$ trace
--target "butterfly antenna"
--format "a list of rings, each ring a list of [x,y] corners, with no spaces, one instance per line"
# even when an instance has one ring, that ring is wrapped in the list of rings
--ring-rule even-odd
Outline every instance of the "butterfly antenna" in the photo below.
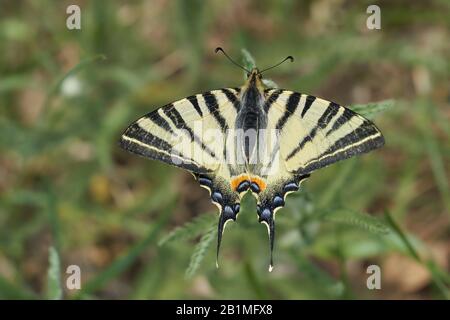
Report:
[[[242,69],[248,73],[250,73],[251,72],[233,60],[221,47],[218,47],[215,49],[215,53],[218,53],[219,51],[223,53],[228,59],[231,62],[235,65]]]
[[[294,60],[295,59],[291,56],[289,56],[287,57],[280,62],[275,65],[274,65],[259,72],[259,74],[261,74],[266,71],[274,68],[277,67],[285,62],[285,61],[290,60],[290,62],[293,62]]]

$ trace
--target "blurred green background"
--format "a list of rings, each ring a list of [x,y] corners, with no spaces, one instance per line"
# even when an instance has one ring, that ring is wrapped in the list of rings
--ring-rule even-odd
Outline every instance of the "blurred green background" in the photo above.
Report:
[[[366,299],[449,298],[450,212],[449,174],[450,162],[450,3],[446,1],[380,1],[382,30],[366,29],[367,7],[372,1],[202,1],[198,0],[108,1],[1,1],[0,18],[0,298],[171,299],[183,298]],[[247,198],[237,223],[229,224],[224,236],[220,270],[215,267],[215,228],[217,215],[206,190],[200,188],[190,174],[179,169],[128,154],[116,146],[121,132],[136,118],[164,104],[198,92],[243,84],[243,72],[212,51],[219,45],[235,58],[242,61],[242,48],[248,50],[262,69],[291,54],[297,59],[265,74],[281,87],[322,97],[346,105],[355,105],[361,113],[371,116],[385,135],[386,146],[367,155],[315,172],[299,193],[289,196],[288,205],[278,214],[274,272],[267,273],[268,249],[266,228],[256,221],[254,200]],[[66,7],[72,3],[81,6],[81,30],[66,29]],[[66,289],[66,267],[73,264],[80,266],[82,290]],[[367,290],[367,266],[374,264],[381,266],[382,290]],[[393,101],[372,105],[366,104],[389,99]]]

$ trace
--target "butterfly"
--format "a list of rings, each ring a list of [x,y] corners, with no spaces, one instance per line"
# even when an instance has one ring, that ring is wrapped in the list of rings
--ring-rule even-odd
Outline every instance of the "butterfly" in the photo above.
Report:
[[[270,258],[269,271],[273,269],[273,253],[275,234],[275,213],[284,206],[288,194],[299,190],[300,184],[308,178],[312,172],[341,160],[371,151],[384,145],[384,139],[379,129],[370,121],[344,106],[310,95],[288,90],[266,87],[261,74],[270,68],[260,71],[256,68],[248,70],[234,62],[220,47],[215,52],[221,51],[234,63],[247,72],[247,81],[240,87],[219,89],[193,95],[168,104],[145,115],[130,125],[121,136],[119,143],[122,148],[136,154],[182,168],[192,173],[200,185],[208,190],[212,201],[219,209],[216,265],[218,260],[223,232],[228,221],[235,221],[240,210],[240,200],[249,191],[255,196],[257,203],[257,214],[259,222],[266,225],[269,237]],[[276,66],[287,60],[294,60],[290,56]]]

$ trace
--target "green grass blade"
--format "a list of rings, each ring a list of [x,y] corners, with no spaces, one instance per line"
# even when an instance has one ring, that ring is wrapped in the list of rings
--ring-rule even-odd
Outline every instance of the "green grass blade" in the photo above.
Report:
[[[246,279],[247,279],[249,286],[255,294],[256,298],[261,300],[262,299],[267,299],[268,297],[266,290],[259,279],[259,278],[250,262],[250,261],[247,260],[244,265],[244,274]]]
[[[423,260],[406,235],[392,217],[389,212],[385,212],[385,217],[387,222],[400,238],[406,247],[411,257],[413,257],[416,261],[422,265],[427,268],[431,275],[432,282],[442,295],[448,300],[450,299],[450,291],[445,284],[445,278],[443,279],[440,272],[437,271],[437,265],[432,262],[426,262]]]
[[[59,255],[57,251],[54,247],[49,247],[49,266],[47,274],[47,298],[53,300],[60,300],[62,297],[61,274],[60,271],[60,262]]]
[[[251,70],[256,67],[256,63],[255,60],[248,50],[244,49],[241,50],[242,55],[243,67],[247,69],[247,70]],[[246,78],[246,74],[244,74],[245,80]]]
[[[269,88],[278,88],[278,87],[277,83],[270,79],[264,79],[262,80],[265,86]]]
[[[385,218],[388,224],[393,230],[400,238],[404,244],[410,255],[410,256],[414,258],[417,262],[422,263],[422,260],[419,254],[414,247],[400,227],[390,214],[391,213],[387,212],[385,214]]]
[[[173,242],[177,242],[195,238],[196,237],[203,233],[208,229],[212,227],[215,222],[216,216],[210,213],[206,213],[196,217],[182,226],[176,228],[158,241],[158,246],[162,246],[168,243]]]
[[[442,154],[440,149],[439,142],[431,130],[433,122],[430,116],[432,106],[429,101],[423,100],[418,102],[419,110],[420,111],[417,116],[417,121],[422,134],[423,143],[429,159],[434,179],[439,191],[444,206],[449,215],[450,213],[450,197],[449,178],[447,174]]]

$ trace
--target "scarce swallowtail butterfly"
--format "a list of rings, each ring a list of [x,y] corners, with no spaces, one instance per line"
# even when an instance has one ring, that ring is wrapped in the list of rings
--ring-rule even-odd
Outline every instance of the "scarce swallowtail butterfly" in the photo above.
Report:
[[[383,146],[385,140],[378,128],[369,120],[341,105],[306,94],[283,89],[267,88],[262,82],[262,72],[255,68],[247,71],[247,80],[242,87],[218,89],[194,95],[168,104],[143,116],[129,126],[121,136],[120,146],[133,153],[170,164],[187,170],[193,174],[201,186],[209,190],[212,201],[219,209],[217,252],[218,257],[223,232],[227,222],[236,220],[240,209],[240,200],[249,190],[256,197],[258,221],[266,225],[269,235],[270,257],[269,271],[272,271],[275,227],[275,213],[285,205],[287,195],[298,190],[301,184],[314,171],[336,162]],[[220,50],[234,63],[220,47],[216,51]]]

